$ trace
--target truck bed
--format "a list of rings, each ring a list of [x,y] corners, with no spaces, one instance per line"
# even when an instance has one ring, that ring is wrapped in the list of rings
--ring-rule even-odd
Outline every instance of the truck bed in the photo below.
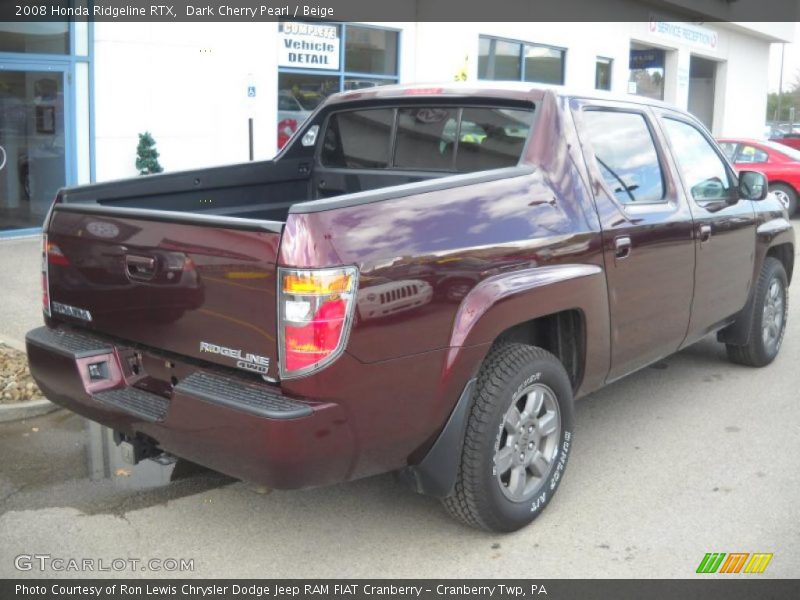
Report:
[[[65,204],[92,204],[107,207],[147,209],[162,211],[185,212],[273,221],[284,221],[290,205],[311,199],[310,173],[301,173],[298,161],[264,161],[154,175],[83,186],[62,191],[61,202]]]

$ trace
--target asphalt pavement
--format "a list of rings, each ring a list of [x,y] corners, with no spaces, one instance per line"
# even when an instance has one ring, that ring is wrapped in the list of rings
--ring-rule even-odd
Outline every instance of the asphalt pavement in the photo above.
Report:
[[[471,530],[449,519],[437,501],[414,494],[388,475],[322,489],[273,492],[199,469],[174,482],[149,486],[148,478],[116,467],[100,478],[87,461],[89,438],[84,420],[64,411],[24,422],[0,425],[0,577],[88,576],[93,573],[17,571],[14,557],[39,553],[63,558],[118,559],[193,559],[193,570],[179,575],[201,577],[608,577],[691,578],[706,552],[766,552],[775,555],[762,577],[800,577],[800,275],[792,284],[788,329],[780,356],[769,368],[752,369],[728,363],[723,347],[710,338],[587,397],[578,404],[575,444],[564,480],[555,499],[533,525],[515,534],[497,535]],[[0,336],[21,340],[25,330],[38,324],[38,245],[36,241],[1,241],[0,272],[4,285],[0,316]],[[176,576],[178,572],[141,570],[140,563],[111,576]],[[800,222],[794,225],[800,240]]]

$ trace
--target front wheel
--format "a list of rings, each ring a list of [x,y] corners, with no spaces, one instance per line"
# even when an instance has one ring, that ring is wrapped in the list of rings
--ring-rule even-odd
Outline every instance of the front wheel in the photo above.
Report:
[[[783,184],[774,184],[769,187],[769,191],[775,194],[775,196],[779,199],[781,203],[787,210],[788,216],[792,217],[795,213],[797,209],[797,193],[791,186]]]
[[[455,491],[442,501],[450,514],[469,525],[491,531],[508,532],[522,528],[536,518],[550,501],[564,473],[573,441],[574,411],[571,384],[563,365],[554,355],[540,348],[519,344],[505,344],[494,348],[487,357],[479,373],[472,408],[468,420]]]
[[[755,367],[762,367],[772,362],[779,352],[785,331],[788,312],[788,282],[785,270],[781,262],[772,257],[767,257],[762,267],[754,294],[754,311],[748,344],[744,346],[726,345],[727,355],[732,362]]]

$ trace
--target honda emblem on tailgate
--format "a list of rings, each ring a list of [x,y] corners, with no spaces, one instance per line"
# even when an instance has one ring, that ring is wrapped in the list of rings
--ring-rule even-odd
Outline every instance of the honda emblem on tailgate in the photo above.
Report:
[[[269,366],[270,358],[250,353],[245,353],[240,349],[233,349],[202,341],[200,343],[200,351],[205,352],[222,355],[236,360],[236,366],[239,368],[252,371],[263,374],[267,374]]]

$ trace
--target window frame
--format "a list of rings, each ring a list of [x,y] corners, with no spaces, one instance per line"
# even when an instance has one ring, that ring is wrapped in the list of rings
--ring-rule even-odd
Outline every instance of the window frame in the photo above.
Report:
[[[519,81],[529,83],[539,83],[545,85],[557,85],[562,86],[566,85],[566,69],[568,48],[547,44],[535,42],[529,42],[521,40],[499,36],[479,34],[479,47],[481,39],[490,41],[489,54],[489,62],[487,66],[487,74],[491,73],[491,77],[481,77],[479,70],[478,73],[478,80],[485,81]],[[525,79],[525,55],[527,47],[555,50],[561,53],[560,83],[552,83]],[[495,79],[494,76],[496,41],[518,44],[520,45],[519,64],[519,74],[518,79]]]
[[[634,114],[642,117],[653,144],[661,175],[662,185],[662,199],[655,201],[643,201],[621,202],[617,197],[614,191],[610,189],[601,172],[591,140],[582,138],[582,144],[588,144],[591,152],[591,161],[585,158],[588,168],[594,172],[596,180],[601,184],[606,195],[625,211],[630,212],[631,208],[641,207],[652,210],[654,208],[677,207],[678,199],[672,197],[670,182],[667,177],[669,164],[661,140],[658,135],[650,114],[646,107],[628,106],[614,106],[602,104],[586,104],[581,107],[581,121],[585,112],[605,112]]]
[[[524,164],[531,138],[531,131],[536,125],[538,104],[533,102],[514,105],[491,104],[483,103],[469,104],[449,102],[441,103],[412,102],[402,103],[395,102],[364,108],[347,108],[332,110],[324,118],[321,124],[318,140],[324,140],[332,118],[337,114],[370,110],[390,109],[394,111],[393,123],[390,134],[389,147],[389,160],[390,164],[382,168],[367,168],[332,166],[325,165],[322,161],[322,143],[317,143],[314,153],[314,167],[332,171],[365,172],[384,173],[389,172],[412,173],[447,173],[451,175],[463,175],[482,171],[461,172],[457,170],[457,163],[463,112],[465,108],[501,109],[529,111],[534,115],[528,134],[516,164],[500,168],[513,168]],[[458,118],[453,155],[452,166],[449,170],[400,167],[395,166],[395,157],[397,146],[398,124],[398,114],[400,109],[433,107],[456,109]]]
[[[694,205],[706,209],[710,205],[718,204],[726,200],[720,199],[696,200],[687,184],[670,137],[663,122],[667,119],[681,123],[694,128],[709,145],[723,165],[728,176],[731,192],[738,197],[738,177],[732,163],[727,157],[707,130],[701,123],[695,122],[681,114],[666,110],[662,110],[657,116],[658,121],[675,167],[685,196],[692,201]],[[739,150],[737,147],[737,157]]]

